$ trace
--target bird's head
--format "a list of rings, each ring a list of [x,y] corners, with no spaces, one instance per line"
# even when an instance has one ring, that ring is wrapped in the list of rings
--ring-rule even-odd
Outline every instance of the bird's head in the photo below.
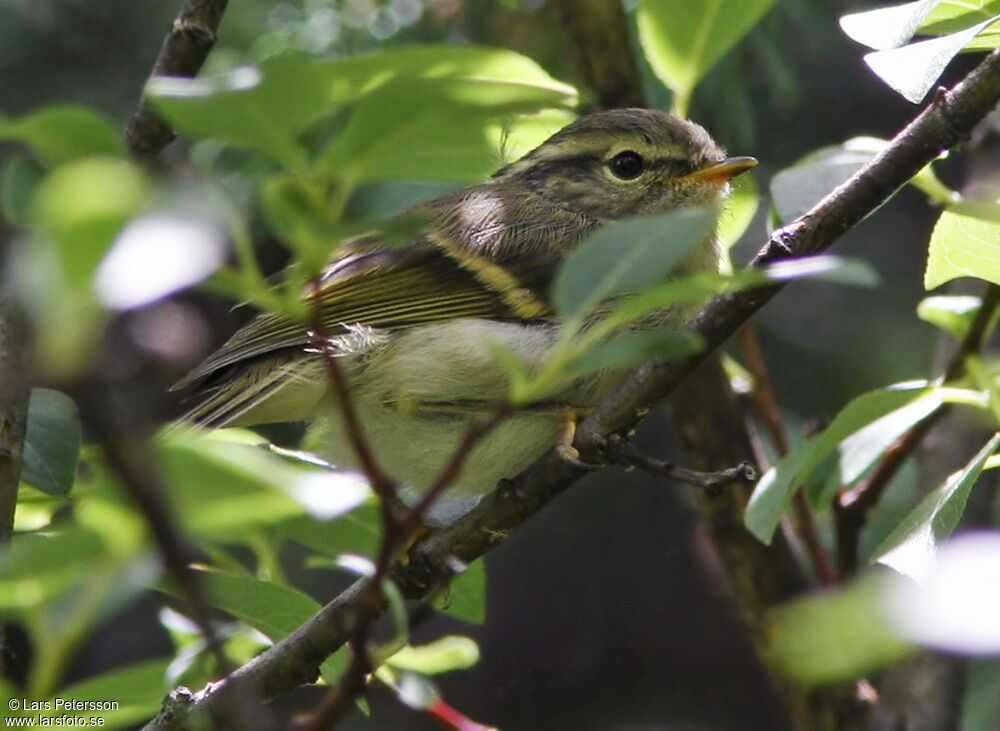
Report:
[[[656,110],[632,108],[606,111],[588,115],[564,128],[518,161],[503,168],[494,176],[497,180],[525,185],[535,190],[553,202],[599,219],[615,219],[633,215],[659,213],[684,207],[705,206],[716,202],[727,193],[729,180],[756,165],[757,161],[750,157],[727,158],[726,154],[699,125]]]

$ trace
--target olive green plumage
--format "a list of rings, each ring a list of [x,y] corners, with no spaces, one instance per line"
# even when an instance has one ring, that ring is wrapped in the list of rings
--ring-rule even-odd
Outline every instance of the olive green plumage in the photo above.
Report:
[[[351,378],[355,399],[370,442],[388,472],[417,491],[427,485],[451,452],[471,417],[495,410],[507,394],[505,374],[493,359],[490,340],[503,344],[531,368],[541,363],[559,331],[548,301],[549,284],[563,259],[580,241],[612,219],[715,203],[726,194],[728,180],[756,163],[750,158],[729,159],[700,126],[656,110],[627,109],[591,114],[566,127],[519,160],[500,169],[489,181],[427,201],[405,214],[423,222],[419,234],[404,246],[383,247],[375,234],[341,247],[316,289],[305,295],[320,311],[325,332]],[[213,426],[308,420],[327,425],[323,450],[337,464],[348,466],[352,463],[327,386],[324,363],[307,328],[274,314],[262,314],[245,326],[177,386],[198,386],[203,401],[189,413],[189,420]],[[556,405],[509,419],[474,451],[454,491],[469,498],[489,490],[499,478],[515,474],[553,444],[561,422]],[[578,385],[559,396],[558,407],[584,408],[593,404],[615,379],[604,378]],[[713,234],[695,249],[683,266],[688,269],[715,269],[718,261]]]

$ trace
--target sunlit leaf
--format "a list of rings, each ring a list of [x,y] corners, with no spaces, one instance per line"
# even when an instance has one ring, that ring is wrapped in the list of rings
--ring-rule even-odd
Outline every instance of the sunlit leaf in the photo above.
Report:
[[[1000,14],[1000,0],[942,0],[926,19],[919,30],[919,34],[936,36],[950,34],[967,28],[975,24],[992,18]],[[989,50],[1000,44],[1000,21],[987,28],[963,48],[963,52]]]
[[[919,103],[933,86],[950,61],[984,29],[999,18],[992,18],[956,33],[914,43],[902,47],[867,54],[864,59],[873,72],[892,88],[913,104]]]
[[[1000,284],[1000,203],[972,202],[951,206],[942,213],[935,226],[930,239],[927,267],[924,278],[924,287],[929,290],[960,277],[969,276]]]
[[[784,282],[807,278],[844,285],[867,287],[876,287],[879,282],[878,274],[870,264],[862,260],[845,258],[828,255],[819,255],[781,261],[767,265],[764,269],[765,276],[771,281]]]
[[[125,149],[117,128],[105,118],[90,108],[72,105],[66,105],[46,108],[17,119],[10,119],[0,116],[0,141],[22,142],[30,147],[40,161],[49,166],[59,165],[82,157],[108,155],[124,157]]]
[[[844,33],[854,40],[876,50],[886,50],[899,47],[907,43],[935,7],[942,0],[918,0],[910,2],[851,13],[841,17],[839,22]]]
[[[918,304],[917,311],[918,317],[948,332],[959,340],[965,337],[981,306],[982,302],[981,297],[965,295],[940,295],[925,298]]]
[[[78,410],[74,402],[67,395],[48,389],[36,388],[31,390],[26,433],[23,448],[23,457],[20,480],[48,494],[59,496],[67,494],[73,484],[81,446],[81,428]]]
[[[774,4],[774,0],[706,0],[702,2],[691,2],[687,0],[642,0],[636,12],[639,39],[645,56],[654,72],[675,94],[675,109],[686,116],[691,92],[704,76],[760,19]]]
[[[635,292],[659,283],[684,257],[693,247],[706,241],[716,219],[715,212],[702,210],[686,210],[666,214],[632,218],[604,227],[577,247],[557,273],[553,287],[552,298],[557,311],[566,318],[582,316],[607,297],[622,293]]]
[[[938,544],[955,530],[962,515],[970,492],[982,471],[986,460],[1000,447],[1000,434],[996,434],[962,469],[954,473],[938,488],[929,494],[902,520],[896,528],[873,552],[873,559],[919,581],[929,576],[934,569]]]
[[[373,501],[361,505],[352,511],[334,520],[327,522],[321,522],[309,517],[296,517],[279,524],[276,529],[280,534],[305,546],[330,556],[352,553],[374,558],[381,538],[381,514],[377,504]]]
[[[761,477],[749,501],[744,518],[745,525],[761,541],[769,543],[784,510],[794,494],[794,490],[831,453],[838,451],[841,473],[847,483],[858,478],[884,451],[915,424],[940,407],[942,401],[933,388],[920,384],[907,384],[867,393],[852,400],[823,432],[800,444]]]

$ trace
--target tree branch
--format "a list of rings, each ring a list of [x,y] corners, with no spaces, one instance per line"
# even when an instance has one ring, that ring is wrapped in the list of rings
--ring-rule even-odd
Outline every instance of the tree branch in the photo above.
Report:
[[[169,32],[165,37],[150,77],[163,76],[194,77],[200,69],[216,41],[216,33],[229,0],[184,0],[183,5]],[[128,124],[124,134],[126,145],[132,156],[141,160],[153,160],[174,138],[176,133],[151,108],[143,95]]]
[[[23,310],[12,298],[0,295],[0,551],[11,541],[18,490],[23,446],[26,430],[30,384],[28,380],[29,340],[28,328]],[[10,679],[12,658],[8,654],[7,627],[0,624],[0,678]]]
[[[756,266],[824,251],[838,238],[879,207],[923,167],[938,157],[941,151],[959,145],[1000,100],[1000,50],[996,50],[950,91],[940,93],[876,158],[797,220],[773,233],[753,261]],[[456,559],[465,564],[481,556],[503,540],[507,533],[553,500],[581,476],[582,471],[550,452],[512,481],[486,497],[472,511],[454,523],[428,535],[409,550],[407,563],[393,564],[392,576],[406,596],[421,599],[451,572]],[[381,608],[372,608],[356,601],[365,594],[366,581],[358,582],[320,611],[312,620],[232,674],[231,679],[252,678],[263,697],[271,697],[315,678],[319,664],[346,641],[358,621]],[[595,458],[607,435],[633,428],[647,409],[672,391],[708,352],[675,362],[648,364],[639,368],[618,391],[607,398],[579,427],[575,444],[584,459]],[[711,348],[717,347],[782,288],[779,284],[757,290],[724,295],[715,299],[686,327],[700,335]],[[192,697],[185,710],[208,710],[217,703],[228,680]],[[184,713],[172,715],[173,721],[160,714],[146,729],[180,728]],[[763,637],[763,627],[751,628],[759,642]]]

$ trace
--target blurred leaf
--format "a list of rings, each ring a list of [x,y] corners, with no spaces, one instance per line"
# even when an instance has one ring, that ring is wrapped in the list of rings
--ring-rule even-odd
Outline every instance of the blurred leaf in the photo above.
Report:
[[[719,216],[717,232],[719,245],[727,254],[741,238],[751,224],[758,209],[760,198],[755,179],[750,175],[740,175],[731,182],[732,192],[724,203]]]
[[[924,278],[924,287],[930,290],[959,277],[969,276],[1000,284],[1000,203],[980,202],[969,202],[949,206],[941,215],[936,223],[930,239],[927,267]]]
[[[60,392],[41,388],[35,388],[31,390],[20,480],[50,495],[62,496],[68,493],[73,484],[81,445],[81,427],[78,411],[72,399]]]
[[[196,430],[188,432],[178,429],[161,437],[158,442],[160,460],[172,500],[180,507],[178,514],[186,529],[195,536],[212,541],[239,539],[249,528],[270,525],[304,512],[303,506],[294,496],[300,480],[309,479],[319,470],[295,465],[263,448],[229,441],[225,436]]]
[[[352,553],[374,558],[380,541],[381,533],[381,516],[380,509],[375,501],[371,501],[332,521],[321,522],[307,516],[295,517],[280,523],[275,527],[278,533],[307,547],[330,556]]]
[[[308,123],[343,104],[363,99],[390,84],[424,83],[439,90],[469,86],[468,80],[477,79],[476,90],[469,92],[483,101],[493,88],[502,88],[523,101],[536,100],[536,106],[573,105],[577,95],[573,88],[555,81],[531,60],[509,51],[470,46],[424,46],[391,50],[375,55],[342,59],[322,60],[291,53],[277,55],[263,61],[259,68],[241,68],[222,78],[186,80],[171,78],[153,79],[147,90],[156,107],[181,130],[196,137],[216,137],[238,145],[254,148],[292,169],[304,170],[308,152],[298,137]],[[419,116],[418,109],[408,108],[406,112]],[[461,92],[452,101],[464,102]]]
[[[863,394],[847,404],[824,431],[800,444],[761,477],[748,503],[744,518],[745,526],[762,542],[769,543],[780,519],[798,484],[807,478],[826,456],[838,449],[840,470],[846,485],[858,479],[885,450],[914,425],[938,408],[942,402],[935,389],[922,384],[904,384]]]
[[[841,17],[839,23],[844,33],[854,40],[876,50],[886,50],[900,47],[909,42],[926,18],[942,0],[918,0],[911,2],[852,13]]]
[[[899,582],[889,587],[884,606],[900,635],[913,642],[947,652],[969,655],[994,655],[1000,653],[1000,625],[996,620],[1000,607],[1000,531],[966,533],[941,543],[925,573],[914,581]]]
[[[591,311],[600,301],[617,294],[636,292],[660,283],[669,271],[673,269],[693,247],[705,241],[715,222],[715,212],[703,210],[683,210],[661,215],[637,217],[610,224],[585,240],[572,252],[557,273],[553,286],[552,299],[558,313],[565,318],[579,318]]]
[[[0,554],[0,608],[22,611],[31,610],[76,585],[88,581],[88,570],[105,551],[101,540],[91,531],[73,527],[45,534],[31,534],[15,535],[11,547]]]
[[[962,722],[959,731],[995,731],[997,719],[1000,719],[1000,659],[974,659],[969,663],[960,717]]]
[[[964,339],[981,306],[982,301],[980,297],[964,295],[941,295],[924,298],[918,305],[917,314],[919,318],[936,326],[948,332],[958,340]]]
[[[899,639],[891,621],[881,610],[884,592],[883,577],[869,576],[842,588],[812,595],[781,607],[772,614],[770,653],[777,666],[784,674],[805,685],[815,685],[852,680],[901,658],[911,649],[908,644]]]
[[[94,287],[101,304],[116,310],[128,310],[147,305],[206,278],[224,263],[229,247],[223,231],[216,225],[179,212],[160,212],[142,216],[132,221],[122,230],[97,268]]]
[[[997,434],[977,453],[963,469],[951,475],[939,488],[927,495],[874,551],[872,560],[886,565],[905,575],[920,581],[925,578],[933,571],[938,544],[955,530],[965,508],[969,493],[982,471],[986,460],[1000,447],[1000,434]]]
[[[321,471],[312,470],[307,471],[287,487],[287,491],[317,520],[328,521],[341,517],[373,499],[373,493],[365,476],[358,472],[340,469],[325,469]]]
[[[36,162],[26,155],[16,154],[11,156],[4,166],[0,184],[0,205],[6,218],[10,223],[20,226],[26,225],[30,218],[30,204],[37,186],[45,174],[44,169]]]
[[[438,79],[403,79],[390,83],[357,103],[345,128],[319,154],[319,167],[346,175],[352,181],[423,179],[466,182],[483,179],[496,169],[497,158],[501,147],[503,125],[542,107],[567,103],[571,100],[560,90],[513,81],[457,78],[445,81]],[[536,146],[546,138],[542,136],[532,140]]]
[[[742,38],[774,4],[774,0],[711,0],[695,3],[684,0],[642,0],[636,12],[639,40],[645,56],[654,72],[675,94],[675,111],[686,117],[691,92],[712,66]]]
[[[780,261],[767,265],[763,271],[769,281],[783,282],[806,278],[844,285],[864,287],[876,287],[879,283],[878,274],[870,264],[862,260],[854,259],[847,259],[830,255],[818,255]]]
[[[694,333],[679,331],[656,331],[631,332],[616,336],[587,351],[571,365],[570,373],[573,379],[599,371],[626,369],[651,360],[664,360],[697,353],[705,347],[702,339]]]
[[[292,587],[251,577],[212,570],[199,571],[199,576],[206,586],[212,605],[231,614],[241,621],[260,632],[276,643],[309,619],[321,609],[321,605],[306,594]]]
[[[83,157],[106,155],[125,157],[125,149],[118,129],[105,118],[90,108],[73,105],[65,105],[46,108],[17,119],[9,119],[0,115],[0,141],[20,142],[29,146],[41,162],[49,166],[60,165]]]
[[[72,712],[75,717],[101,719],[99,726],[108,729],[114,729],[131,727],[155,715],[161,708],[164,696],[169,689],[166,682],[166,670],[169,663],[168,659],[155,659],[119,668],[60,689],[56,697],[83,703],[92,702],[104,705],[114,700],[118,708]],[[49,700],[53,707],[44,715],[58,717],[67,713],[64,707],[56,707],[54,698]]]
[[[398,698],[404,705],[417,710],[426,710],[441,700],[440,692],[432,681],[424,676],[416,673],[404,671],[399,674],[397,682],[394,686]]]
[[[412,671],[427,675],[435,675],[472,667],[479,661],[480,655],[478,645],[471,638],[459,636],[446,636],[425,645],[415,646],[407,646],[397,652],[387,661],[393,668]]]
[[[442,603],[435,605],[445,613],[458,619],[475,624],[484,624],[486,616],[486,580],[485,561],[481,558],[470,563],[465,570],[452,579],[449,590]]]
[[[865,54],[864,60],[871,70],[893,89],[914,104],[919,103],[933,86],[950,61],[982,31],[1000,17],[997,16],[956,33],[914,43],[902,47]]]

